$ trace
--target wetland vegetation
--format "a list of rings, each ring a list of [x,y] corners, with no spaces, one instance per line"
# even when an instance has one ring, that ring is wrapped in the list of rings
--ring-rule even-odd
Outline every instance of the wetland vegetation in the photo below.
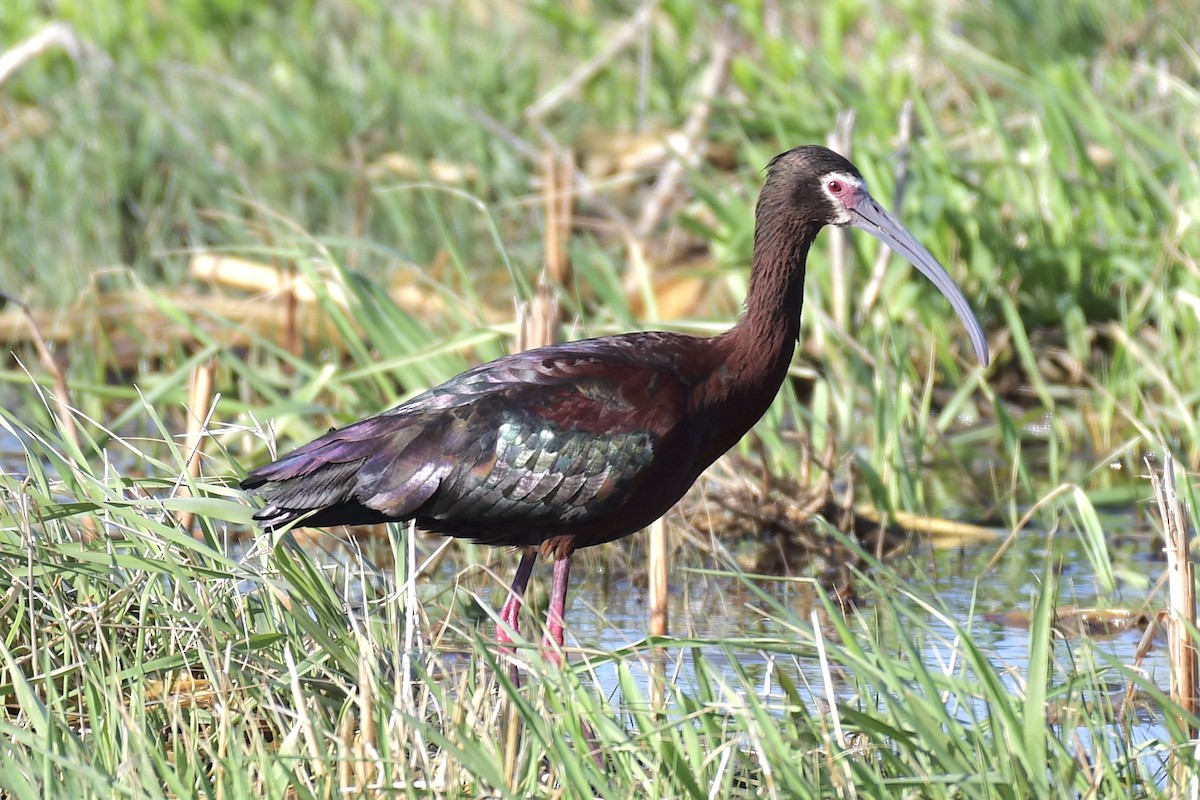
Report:
[[[0,784],[6,796],[151,797],[1174,797],[1194,778],[1197,718],[1173,698],[1157,629],[1163,524],[1149,478],[1170,465],[1191,527],[1200,448],[1200,24],[1188,2],[819,3],[529,2],[310,0],[295,3],[17,2],[0,16],[0,320]],[[515,556],[395,528],[255,539],[237,479],[274,452],[381,409],[518,345],[517,302],[534,300],[544,272],[562,339],[656,327],[713,334],[735,320],[745,291],[760,170],[780,149],[832,138],[862,169],[874,192],[954,274],[988,331],[993,365],[979,370],[958,322],[930,286],[864,236],[822,236],[810,257],[801,343],[789,381],[762,423],[671,512],[673,636],[646,637],[644,536],[581,553],[565,671],[543,661],[531,633],[525,685],[513,686],[498,665],[490,628]],[[4,62],[54,22],[60,44]]]

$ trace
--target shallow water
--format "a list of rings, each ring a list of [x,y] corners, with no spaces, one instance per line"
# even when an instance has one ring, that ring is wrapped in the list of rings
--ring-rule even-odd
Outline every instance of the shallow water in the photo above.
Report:
[[[917,597],[937,597],[936,604],[961,625],[970,621],[972,638],[997,664],[1021,676],[1028,667],[1029,632],[983,616],[1019,609],[1029,610],[1043,578],[1044,548],[1039,545],[1018,545],[1008,555],[1029,565],[1005,575],[984,571],[995,550],[989,548],[932,551],[926,548],[911,564],[922,573],[907,590]],[[741,577],[691,573],[674,576],[670,596],[671,635],[678,637],[718,640],[733,637],[789,635],[762,611],[758,598],[746,589]],[[647,629],[647,590],[626,580],[603,581],[577,569],[568,609],[569,640],[587,649],[614,650],[645,638]],[[1103,593],[1082,549],[1069,543],[1055,548],[1055,559],[1064,566],[1058,573],[1058,605],[1140,608],[1146,597],[1146,587],[1123,586],[1113,595]],[[810,584],[763,580],[760,586],[805,619],[817,605]],[[1131,664],[1141,633],[1135,630],[1096,643],[1116,660]],[[1151,552],[1127,554],[1127,567],[1149,576],[1162,570]],[[1168,678],[1165,648],[1154,648],[1145,667],[1164,687]],[[799,662],[798,666],[814,685],[820,685],[819,664]],[[768,666],[768,656],[750,657],[751,675]],[[871,618],[871,594],[865,593],[856,612]],[[719,664],[725,656],[719,648],[705,648],[705,656]],[[687,663],[677,665],[677,678],[686,684],[691,674]],[[941,666],[944,652],[926,652],[929,665]],[[942,631],[946,643],[954,639],[951,629],[935,621],[932,628]],[[1078,642],[1059,641],[1062,659]]]
[[[1158,539],[1127,513],[1102,513],[1119,584],[1113,592],[1104,591],[1079,540],[1061,531],[1052,538],[1027,530],[989,571],[996,545],[941,549],[922,546],[893,563],[898,577],[886,579],[889,590],[926,600],[961,627],[968,627],[972,638],[1016,695],[1029,669],[1030,631],[990,618],[1011,611],[1031,611],[1046,576],[1046,550],[1050,548],[1059,606],[1141,609],[1163,567]],[[740,685],[729,658],[754,682],[761,697],[783,702],[774,670],[784,670],[814,705],[828,702],[819,661],[721,645],[724,640],[754,637],[795,638],[797,634],[765,612],[763,599],[748,587],[749,577],[714,570],[678,568],[672,573],[670,597],[671,636],[699,640],[698,651],[733,685]],[[645,582],[631,581],[627,570],[609,563],[632,560],[627,542],[579,552],[576,556],[567,615],[568,659],[577,663],[588,653],[607,653],[642,643],[647,634],[648,604]],[[494,610],[504,601],[501,580],[507,580],[516,566],[517,554],[500,552],[493,559],[494,580],[451,556],[420,587],[428,629],[441,631],[443,621],[449,621],[449,632],[440,634],[435,661],[453,667],[466,637],[476,634],[488,640],[493,626],[485,612],[463,613],[463,598],[473,593]],[[1061,685],[1075,672],[1089,672],[1111,662],[1133,665],[1142,630],[1138,628],[1103,639],[1055,639],[1054,684]],[[754,583],[807,625],[812,613],[824,629],[825,616],[811,581],[754,579]],[[924,662],[936,670],[962,669],[952,661],[954,632],[946,623],[930,615],[930,634],[920,637]],[[869,586],[849,615],[880,643],[880,650],[896,653],[899,633],[877,618]],[[665,676],[687,694],[695,694],[693,646],[667,646]],[[1161,688],[1170,686],[1166,645],[1156,644],[1139,666]],[[626,700],[618,694],[616,666],[603,659],[594,659],[597,688],[619,705]],[[638,659],[626,659],[643,697],[650,696],[652,652],[641,645]],[[532,604],[543,603],[551,569],[540,562],[529,590]],[[319,560],[340,562],[348,554],[330,536],[321,540]],[[1134,730],[1135,742],[1167,737],[1167,732],[1151,718]],[[838,701],[853,701],[852,688],[836,681],[832,689]],[[434,547],[442,540],[422,536],[422,549]],[[389,553],[381,552],[375,560],[382,573]],[[977,720],[987,714],[975,708]]]
[[[1045,577],[1045,538],[1029,535],[1008,551],[998,569],[986,571],[995,547],[919,551],[897,566],[901,574],[912,573],[912,582],[896,588],[916,598],[929,599],[960,626],[964,626],[1014,695],[1019,696],[1029,670],[1030,632],[986,617],[1014,610],[1031,611]],[[670,599],[671,635],[711,641],[699,647],[709,666],[719,669],[732,686],[740,685],[728,659],[738,658],[738,668],[755,682],[759,696],[781,704],[785,701],[774,671],[785,671],[813,707],[828,708],[828,700],[856,703],[852,688],[833,675],[832,698],[828,697],[819,661],[719,645],[724,638],[753,636],[794,637],[762,612],[760,599],[748,590],[742,577],[685,572],[672,576]],[[589,650],[610,651],[643,641],[648,625],[647,589],[623,579],[607,581],[585,567],[574,571],[568,614],[568,643]],[[1057,572],[1058,606],[1142,609],[1151,586],[1163,568],[1156,539],[1144,536],[1113,555],[1119,572],[1131,578],[1111,593],[1104,592],[1079,543],[1061,535],[1051,545]],[[1074,673],[1088,674],[1110,663],[1133,664],[1143,631],[1136,628],[1118,635],[1090,640],[1057,638],[1054,648],[1053,683],[1061,687]],[[961,659],[954,661],[954,633],[948,625],[931,618],[932,635],[921,636],[923,661],[936,670],[962,670]],[[764,580],[759,585],[804,620],[817,608],[811,584]],[[668,647],[664,675],[687,694],[695,695],[694,661],[689,647]],[[854,610],[888,653],[898,634],[874,615],[871,594],[866,592]],[[1160,640],[1139,665],[1158,687],[1168,690],[1170,677],[1167,647]],[[1131,727],[1129,746],[1170,737],[1157,718],[1143,716]],[[636,678],[642,697],[650,697],[651,661],[649,649],[642,648],[639,661],[625,660]],[[620,704],[616,667],[604,662],[593,670],[601,691]],[[1110,513],[1103,520],[1114,533],[1132,526],[1130,518]],[[1120,727],[1113,725],[1109,740],[1097,744],[1113,753],[1123,748]],[[989,718],[982,704],[975,708],[953,710],[980,720]],[[1112,686],[1112,705],[1119,705],[1124,686],[1118,682]],[[1087,730],[1077,731],[1087,747]],[[481,632],[490,636],[490,621]],[[823,611],[812,618],[824,620]]]

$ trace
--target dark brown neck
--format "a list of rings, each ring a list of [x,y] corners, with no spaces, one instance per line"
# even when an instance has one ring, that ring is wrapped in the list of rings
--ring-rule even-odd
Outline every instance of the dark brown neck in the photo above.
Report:
[[[782,214],[764,216],[760,215],[755,237],[754,259],[744,313],[738,323],[728,331],[708,341],[708,377],[696,390],[692,398],[697,411],[717,427],[708,432],[705,449],[696,463],[701,470],[734,445],[766,412],[785,378],[794,350],[799,331],[807,252],[819,226],[808,226],[794,216]]]
[[[693,393],[694,412],[714,427],[706,432],[705,445],[696,462],[697,473],[733,446],[766,412],[783,382],[795,348],[800,323],[806,256],[819,225],[804,224],[804,220],[785,213],[764,214],[760,197],[759,221],[756,230],[753,267],[743,317],[728,332],[708,340],[706,378]]]
[[[753,266],[743,316],[735,326],[720,337],[719,349],[726,363],[742,376],[725,389],[741,394],[761,397],[761,414],[770,403],[786,375],[799,333],[807,253],[819,227],[801,218],[785,213],[764,213],[760,207],[759,223],[756,229]]]

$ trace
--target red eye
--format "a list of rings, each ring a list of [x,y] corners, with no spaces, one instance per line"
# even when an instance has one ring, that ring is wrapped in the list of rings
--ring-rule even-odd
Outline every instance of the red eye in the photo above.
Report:
[[[841,193],[844,188],[842,182],[835,180],[831,180],[827,182],[827,187],[830,192],[836,195]]]

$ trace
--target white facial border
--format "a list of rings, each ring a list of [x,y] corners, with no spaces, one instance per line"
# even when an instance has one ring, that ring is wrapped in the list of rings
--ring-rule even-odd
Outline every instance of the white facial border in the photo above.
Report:
[[[836,180],[851,188],[861,195],[869,195],[865,181],[849,173],[838,171],[833,171],[822,175],[820,183],[821,189],[835,213],[829,223],[839,226],[845,226],[850,224],[852,219],[851,211],[842,199],[830,192],[827,186],[830,181]]]

